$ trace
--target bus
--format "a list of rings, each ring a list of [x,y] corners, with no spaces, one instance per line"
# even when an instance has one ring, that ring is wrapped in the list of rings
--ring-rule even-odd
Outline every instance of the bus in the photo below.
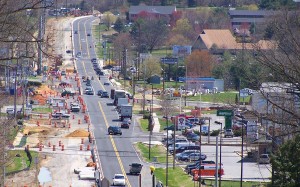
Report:
[[[207,165],[202,165],[200,169],[200,172],[201,176],[216,176],[216,164],[205,164]],[[193,178],[195,181],[199,180],[199,168],[196,168],[191,171],[191,172],[193,176]],[[218,176],[220,176],[224,175],[224,170],[222,164],[220,168],[220,164],[219,163],[218,172]]]

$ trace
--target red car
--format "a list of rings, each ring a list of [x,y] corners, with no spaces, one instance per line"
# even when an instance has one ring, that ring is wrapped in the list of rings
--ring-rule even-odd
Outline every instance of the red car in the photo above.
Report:
[[[121,124],[121,128],[129,128],[129,122],[127,121],[123,121]]]

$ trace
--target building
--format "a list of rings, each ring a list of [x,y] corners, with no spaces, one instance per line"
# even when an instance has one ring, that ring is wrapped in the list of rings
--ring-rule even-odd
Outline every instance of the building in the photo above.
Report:
[[[194,43],[192,47],[193,50],[197,49],[202,50],[209,50],[214,54],[221,54],[225,52],[223,51],[228,51],[232,53],[236,53],[237,50],[242,50],[243,48],[247,50],[252,50],[256,48],[258,48],[264,50],[271,49],[275,47],[274,43],[270,41],[265,40],[261,40],[256,43],[238,43],[232,33],[227,29],[204,29],[199,35]]]
[[[224,80],[222,79],[217,79],[210,77],[187,77],[187,81],[185,78],[186,77],[180,77],[179,80],[185,82],[186,82],[185,89],[188,90],[193,90],[197,92],[201,89],[201,93],[210,93],[223,92],[224,90]]]
[[[272,15],[272,11],[262,10],[229,10],[228,14],[229,14],[231,22],[231,25],[233,29],[238,28],[243,24],[246,24],[250,26],[251,24],[255,24],[263,23],[266,19],[268,16]]]
[[[129,10],[129,21],[133,22],[134,21],[139,17],[139,15],[145,14],[150,16],[150,15],[155,17],[158,18],[166,18],[167,20],[171,20],[172,14],[177,11],[176,8],[176,6],[152,6],[140,5],[138,6],[131,6]]]

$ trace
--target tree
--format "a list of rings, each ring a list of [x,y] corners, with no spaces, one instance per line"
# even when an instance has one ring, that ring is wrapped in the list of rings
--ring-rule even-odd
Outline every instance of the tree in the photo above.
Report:
[[[160,76],[162,71],[161,68],[160,62],[159,59],[152,57],[145,59],[143,63],[142,62],[141,70],[143,73],[145,77],[145,81],[146,80],[152,76],[154,75],[158,75]]]
[[[108,30],[109,30],[112,24],[116,22],[117,17],[110,12],[104,12],[101,18],[104,24],[106,25]]]
[[[272,42],[268,44],[270,50],[262,50],[260,44],[256,45],[255,51],[257,63],[258,63],[264,68],[266,73],[260,75],[262,76],[271,78],[275,82],[288,83],[292,89],[296,91],[290,94],[290,99],[286,96],[278,96],[277,100],[279,99],[288,103],[293,103],[295,106],[295,99],[300,95],[297,95],[297,91],[300,90],[300,66],[299,62],[300,56],[300,50],[299,46],[300,36],[300,28],[299,11],[293,11],[283,10],[278,12],[278,15],[273,16],[270,20],[269,25],[273,25],[272,27],[273,31]],[[279,105],[271,99],[268,99],[269,103],[273,104],[278,108],[289,114],[289,118],[282,123],[288,126],[300,126],[294,122],[300,120],[300,114],[297,108],[283,106]],[[267,98],[268,93],[261,93]]]
[[[188,40],[190,44],[193,40],[194,40],[196,35],[188,19],[184,18],[176,21],[176,25],[175,26],[172,30],[171,36],[181,35],[182,36],[187,39],[183,40],[183,41]]]
[[[121,18],[119,17],[118,17],[114,25],[114,31],[115,29],[118,33],[122,33],[120,32],[124,31],[124,27],[125,29],[124,24]]]
[[[213,74],[211,74],[213,66],[213,62],[214,63],[212,58],[208,51],[204,51],[196,50],[192,52],[186,59],[187,77],[209,77]]]
[[[282,8],[282,7],[286,7],[290,9],[292,9],[296,7],[296,3],[292,0],[261,0],[259,6],[262,10],[263,9],[278,10]]]
[[[289,140],[281,146],[280,147],[271,157],[271,162],[272,168],[274,171],[274,177],[273,175],[274,182],[274,186],[280,186],[295,187],[300,186],[300,156],[299,158],[300,152],[300,147],[299,143],[300,139],[300,135],[298,133],[293,139]]]
[[[114,57],[116,61],[118,61],[123,58],[122,51],[125,49],[130,49],[132,45],[132,41],[130,36],[129,33],[122,33],[120,34],[115,38],[113,42],[114,50]]]
[[[153,18],[145,19],[143,19],[139,18],[134,24],[131,34],[135,42],[135,44],[138,48],[142,47],[145,48],[151,53],[155,47],[158,47],[163,44],[163,43],[166,39],[169,31],[168,28],[166,20]],[[142,51],[139,48],[138,51]]]

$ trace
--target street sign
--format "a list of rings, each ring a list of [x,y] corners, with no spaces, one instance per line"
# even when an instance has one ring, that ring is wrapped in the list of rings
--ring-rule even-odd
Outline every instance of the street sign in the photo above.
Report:
[[[217,116],[233,116],[233,111],[231,110],[217,110]]]
[[[178,62],[178,58],[170,58],[164,57],[166,58],[161,58],[161,62],[165,64],[172,64],[170,65],[174,64],[177,64]]]
[[[249,95],[249,94],[248,90],[243,89],[241,90],[240,91],[239,95],[240,93],[240,97],[245,98],[243,97],[248,97]]]

